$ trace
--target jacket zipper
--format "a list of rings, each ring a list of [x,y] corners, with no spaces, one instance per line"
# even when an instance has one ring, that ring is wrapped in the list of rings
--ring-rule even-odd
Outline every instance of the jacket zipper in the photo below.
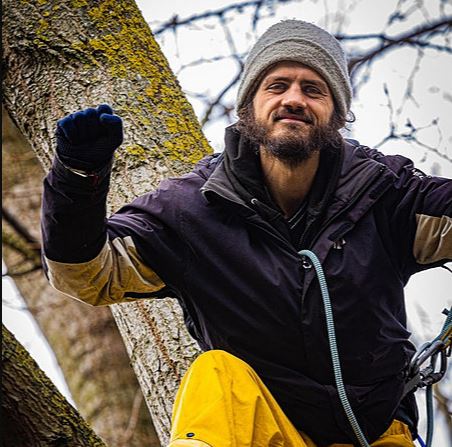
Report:
[[[383,165],[379,170],[378,174],[374,177],[370,178],[364,185],[361,189],[359,193],[355,195],[355,197],[350,201],[346,207],[342,208],[339,212],[332,216],[324,223],[320,229],[312,239],[311,243],[308,245],[308,249],[312,249],[315,244],[325,229],[330,225],[332,221],[336,219],[348,210],[362,197],[365,192],[369,187],[386,169]],[[389,184],[382,192],[381,190],[380,196],[389,188]],[[337,238],[338,239],[344,235],[339,235]]]
[[[353,200],[344,208],[343,208],[324,223],[321,228],[312,239],[312,242],[309,244],[308,249],[312,249],[322,233],[328,227],[332,221],[336,219],[354,205],[358,199],[360,199],[365,192],[374,181],[386,170],[385,166],[381,166],[379,169],[378,174],[371,178],[363,185],[358,194],[356,194]],[[303,260],[298,256],[298,250],[291,245],[287,240],[279,236],[278,234],[269,223],[271,230],[267,228],[263,225],[249,220],[247,218],[249,224],[260,229],[284,245],[290,254],[299,259],[302,264]],[[256,213],[252,208],[243,203],[233,202],[243,207]],[[230,201],[232,200],[224,196],[217,191],[214,192],[225,200]],[[387,188],[385,188],[380,195],[385,192]]]
[[[248,223],[253,226],[258,228],[275,239],[283,244],[292,255],[299,258],[298,253],[290,243],[284,238],[280,236],[278,232],[273,229],[269,223],[268,225],[271,229],[271,230],[267,228],[264,225],[248,220]]]
[[[354,205],[362,196],[369,187],[383,172],[386,169],[383,165],[379,170],[378,174],[370,179],[364,184],[359,193],[355,196],[353,200],[349,202],[347,206],[343,208],[324,223],[320,229],[312,239],[311,243],[309,244],[308,249],[311,250],[323,232],[331,223]],[[307,288],[303,287],[302,295],[301,300],[301,308],[303,308],[305,299],[307,292]],[[389,187],[389,185],[381,191],[379,196],[385,192]],[[312,266],[308,260],[308,264],[303,268],[311,268]],[[345,233],[336,236],[337,240],[341,238]],[[349,227],[346,231],[347,231],[351,228]]]

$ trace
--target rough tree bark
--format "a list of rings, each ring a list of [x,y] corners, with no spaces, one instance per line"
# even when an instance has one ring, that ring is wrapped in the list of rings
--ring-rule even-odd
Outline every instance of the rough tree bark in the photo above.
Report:
[[[2,447],[28,447],[55,446],[78,447],[82,446],[91,447],[105,447],[104,443],[92,430],[73,407],[69,404],[22,346],[2,324]]]
[[[21,272],[14,280],[26,303],[50,344],[62,369],[78,411],[110,447],[156,447],[160,445],[135,375],[129,364],[129,358],[109,308],[92,308],[75,300],[71,300],[50,287],[41,268],[35,269],[36,264],[41,258],[34,253],[39,247],[39,221],[43,170],[27,142],[4,111],[2,115],[2,164],[3,168],[2,185],[2,204],[25,229],[36,242],[34,248],[30,240],[22,242],[31,249],[25,252],[12,248],[2,240],[3,258],[10,273]],[[11,224],[4,223],[3,230],[8,235],[13,233],[17,239],[21,237]]]
[[[117,153],[109,204],[110,211],[155,186],[161,178],[186,172],[194,162],[210,151],[191,107],[181,92],[180,88],[150,31],[133,1],[55,0],[37,0],[17,2],[6,0],[3,5],[3,39],[4,99],[10,115],[31,144],[43,166],[48,170],[53,156],[55,122],[66,114],[87,106],[94,106],[102,102],[110,103],[125,120],[125,143]],[[183,325],[179,306],[172,300],[167,299],[118,305],[114,307],[113,311],[150,409],[156,429],[163,444],[168,440],[172,402],[180,379],[187,367],[199,352],[198,346],[191,338]]]

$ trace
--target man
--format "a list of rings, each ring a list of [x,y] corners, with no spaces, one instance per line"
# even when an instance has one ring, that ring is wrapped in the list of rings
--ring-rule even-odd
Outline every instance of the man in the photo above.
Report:
[[[57,158],[45,182],[43,210],[43,233],[46,264],[51,283],[61,291],[93,305],[169,295],[176,297],[184,308],[188,328],[205,352],[195,361],[182,382],[174,407],[171,446],[287,446],[366,445],[352,428],[338,396],[331,359],[320,287],[311,260],[298,254],[301,249],[312,249],[322,264],[328,282],[338,346],[347,397],[364,437],[375,446],[412,446],[417,424],[417,413],[413,393],[403,396],[406,370],[414,351],[406,326],[403,287],[414,272],[440,265],[452,258],[452,181],[423,175],[403,156],[387,156],[341,137],[337,131],[345,124],[352,97],[345,56],[338,42],[327,32],[307,22],[288,20],[272,26],[252,48],[246,63],[237,99],[239,122],[226,130],[225,152],[203,159],[191,174],[162,182],[158,190],[138,198],[105,221],[105,205],[112,154],[122,141],[122,122],[106,104],[60,119],[57,129]]]

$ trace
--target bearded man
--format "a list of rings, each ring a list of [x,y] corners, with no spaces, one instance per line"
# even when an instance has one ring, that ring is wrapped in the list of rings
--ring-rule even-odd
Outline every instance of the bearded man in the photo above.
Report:
[[[253,47],[247,59],[238,94],[238,123],[226,129],[225,152],[204,158],[190,174],[162,182],[159,188],[133,201],[106,220],[104,211],[113,152],[122,142],[122,120],[106,105],[75,113],[57,122],[57,157],[46,181],[42,216],[45,258],[50,281],[60,291],[94,305],[163,296],[177,297],[185,312],[187,326],[203,351],[183,379],[174,407],[171,446],[294,446],[305,447],[335,445],[412,446],[418,421],[414,393],[404,394],[406,369],[414,352],[407,330],[403,288],[410,276],[420,270],[441,265],[452,258],[452,181],[423,175],[403,156],[386,156],[356,142],[344,140],[338,132],[349,116],[352,93],[344,52],[334,37],[324,30],[300,20],[282,21],[268,29]],[[322,264],[328,284],[345,395],[356,423],[356,428],[340,394],[336,368],[332,364],[322,293],[311,257],[299,252],[308,248]]]

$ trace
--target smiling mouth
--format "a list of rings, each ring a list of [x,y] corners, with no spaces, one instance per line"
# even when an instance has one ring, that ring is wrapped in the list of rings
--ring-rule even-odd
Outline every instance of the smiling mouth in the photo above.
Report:
[[[292,123],[292,124],[295,123],[307,125],[311,125],[313,123],[308,120],[297,117],[278,117],[275,121],[275,122]]]
[[[307,117],[293,114],[282,114],[284,115],[279,115],[275,116],[274,121],[276,122],[280,121],[294,123],[301,123],[310,125],[313,124],[313,121]]]
[[[298,118],[294,118],[284,117],[285,118],[280,118],[276,121],[292,122],[296,122],[308,124],[303,120]]]

